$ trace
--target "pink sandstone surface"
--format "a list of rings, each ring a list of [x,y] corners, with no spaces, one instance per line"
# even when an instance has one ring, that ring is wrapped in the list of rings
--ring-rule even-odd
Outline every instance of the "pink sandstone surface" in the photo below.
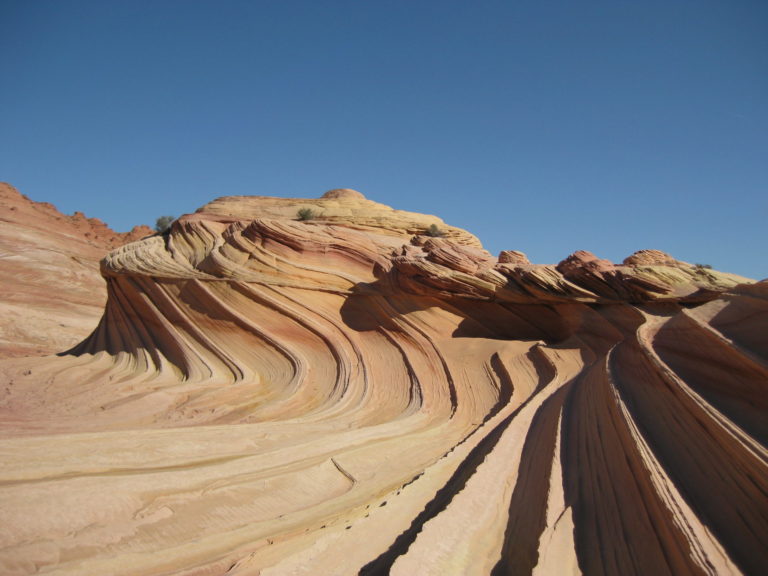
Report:
[[[51,354],[75,345],[91,332],[101,316],[106,300],[105,284],[99,272],[99,262],[109,250],[154,233],[147,226],[140,226],[125,234],[115,233],[98,219],[86,217],[79,211],[72,216],[63,215],[51,204],[31,201],[10,185],[0,182],[0,281],[3,285],[0,306],[0,357]]]
[[[768,566],[768,284],[690,265],[658,251],[641,251],[617,265],[581,250],[555,266],[531,264],[521,252],[486,253],[477,238],[434,217],[394,210],[350,190],[336,190],[318,199],[283,199],[249,196],[220,198],[175,222],[168,235],[151,237],[114,249],[100,262],[108,296],[101,321],[91,335],[62,356],[0,360],[0,574],[230,575],[367,574],[425,575],[576,574],[598,575],[763,574]],[[316,219],[298,221],[300,208],[312,208]]]

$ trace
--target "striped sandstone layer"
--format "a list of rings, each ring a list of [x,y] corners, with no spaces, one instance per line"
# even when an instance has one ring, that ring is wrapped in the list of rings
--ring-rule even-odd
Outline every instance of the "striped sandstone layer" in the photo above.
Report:
[[[336,190],[317,200],[224,197],[175,222],[170,232],[115,249],[100,264],[109,295],[102,320],[92,335],[61,357],[3,360],[0,423],[0,572],[7,574],[420,574],[761,574],[768,565],[768,344],[768,285],[680,262],[658,251],[639,251],[619,266],[579,251],[556,266],[533,265],[519,251],[490,256],[474,236],[432,217],[393,210],[349,190]],[[300,208],[312,208],[316,219],[298,221]]]

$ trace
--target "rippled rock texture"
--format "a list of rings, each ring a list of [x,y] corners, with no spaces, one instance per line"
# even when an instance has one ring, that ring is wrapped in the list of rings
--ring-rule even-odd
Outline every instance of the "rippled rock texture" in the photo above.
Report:
[[[519,251],[490,256],[475,237],[433,217],[393,210],[350,190],[335,190],[314,201],[238,196],[220,199],[176,221],[169,232],[115,249],[100,263],[109,297],[101,323],[89,338],[57,358],[4,360],[0,365],[4,391],[1,400],[0,572],[4,574],[454,574],[643,574],[764,574],[768,565],[768,330],[768,285],[680,262],[658,251],[639,251],[619,266],[580,251],[555,266],[533,265]],[[310,209],[315,218],[297,219],[299,209]]]

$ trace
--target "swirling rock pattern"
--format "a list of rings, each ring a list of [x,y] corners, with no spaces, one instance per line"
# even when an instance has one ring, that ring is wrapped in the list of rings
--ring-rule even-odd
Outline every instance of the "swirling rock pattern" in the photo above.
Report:
[[[101,323],[91,336],[62,356],[35,361],[15,359],[0,362],[5,389],[1,401],[0,572],[7,574],[516,574],[763,574],[768,566],[768,395],[768,285],[686,264],[654,250],[636,253],[619,266],[579,251],[556,266],[533,265],[518,251],[491,257],[474,236],[432,217],[393,210],[347,189],[311,201],[238,196],[220,199],[175,222],[170,232],[113,250],[101,263],[109,297]],[[312,208],[316,219],[297,221],[299,208]]]

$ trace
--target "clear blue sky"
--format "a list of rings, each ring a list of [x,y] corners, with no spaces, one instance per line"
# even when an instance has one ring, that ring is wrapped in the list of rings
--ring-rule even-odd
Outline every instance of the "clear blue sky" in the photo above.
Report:
[[[52,202],[65,213],[81,210],[123,231],[164,214],[181,215],[221,195],[249,194],[315,198],[330,188],[350,187],[395,208],[435,214],[478,235],[490,251],[521,249],[536,263],[555,263],[580,248],[617,262],[640,248],[658,248],[681,259],[756,278],[768,275],[768,2],[730,0],[652,1],[340,1],[0,0],[0,180],[9,181],[34,200]]]

